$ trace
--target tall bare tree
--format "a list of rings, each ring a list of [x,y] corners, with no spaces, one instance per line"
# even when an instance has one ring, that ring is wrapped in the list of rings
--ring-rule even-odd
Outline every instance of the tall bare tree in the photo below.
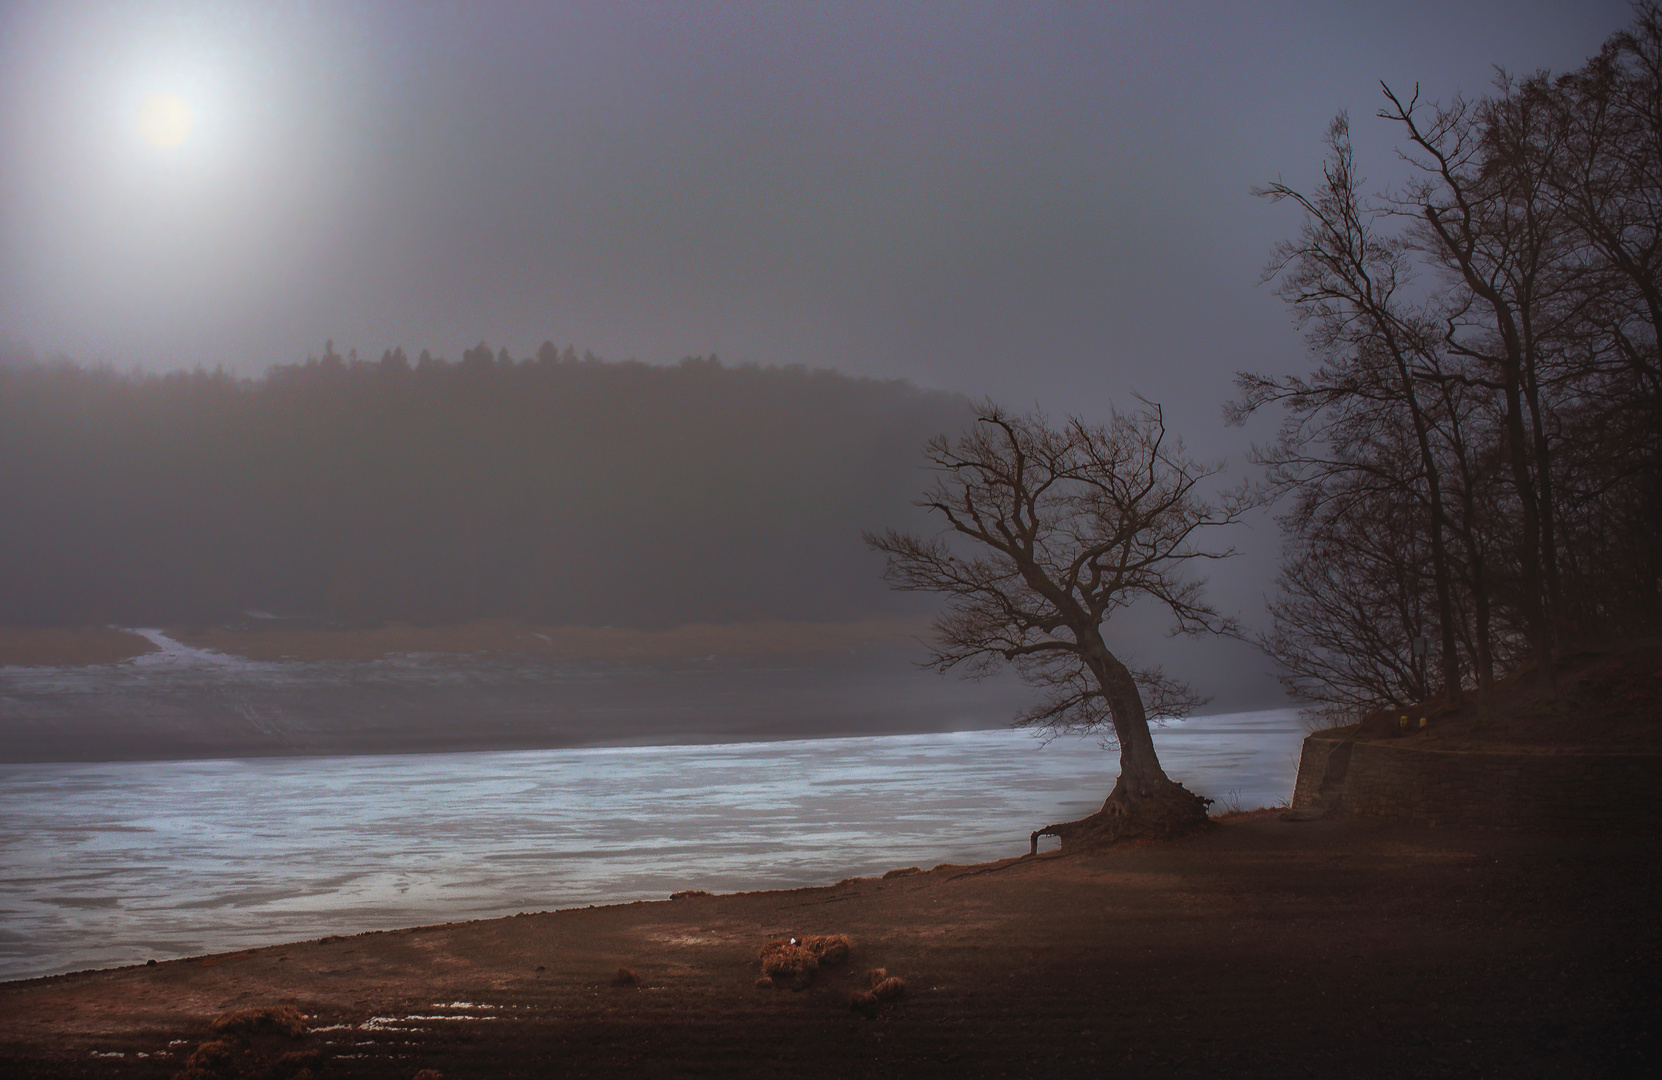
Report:
[[[1324,486],[1337,478],[1343,487],[1359,474],[1365,491],[1393,485],[1411,498],[1428,526],[1430,575],[1435,588],[1442,696],[1455,704],[1463,692],[1454,616],[1454,575],[1447,539],[1450,530],[1435,420],[1424,397],[1440,365],[1441,347],[1422,302],[1413,295],[1414,269],[1410,251],[1375,225],[1382,213],[1365,207],[1358,185],[1347,117],[1340,115],[1329,128],[1330,155],[1319,190],[1308,196],[1279,181],[1257,192],[1272,201],[1291,200],[1306,212],[1299,239],[1280,243],[1266,273],[1298,315],[1322,364],[1309,378],[1273,378],[1245,373],[1237,380],[1244,396],[1228,410],[1235,421],[1271,403],[1287,405],[1290,419],[1274,446],[1261,455],[1275,492]],[[1415,456],[1382,470],[1374,449],[1399,426],[1411,433]]]
[[[1106,731],[1119,748],[1121,774],[1101,809],[1090,817],[1037,830],[1075,845],[1187,831],[1205,824],[1207,802],[1168,777],[1159,763],[1149,725],[1149,715],[1180,715],[1198,702],[1185,687],[1157,671],[1137,672],[1107,647],[1102,628],[1116,613],[1144,597],[1169,609],[1179,632],[1232,631],[1235,626],[1202,599],[1202,582],[1185,574],[1188,563],[1227,556],[1195,545],[1196,531],[1236,520],[1244,506],[1236,499],[1210,503],[1196,489],[1218,470],[1198,465],[1167,432],[1158,405],[1095,425],[1073,417],[1058,426],[1041,414],[1018,416],[984,403],[973,428],[955,440],[937,436],[925,450],[936,479],[919,503],[945,524],[942,535],[923,537],[892,531],[867,536],[868,544],[888,556],[886,578],[899,590],[941,592],[948,607],[938,618],[932,663],[943,672],[957,667],[978,676],[1009,663],[1029,683],[1049,692],[1016,723],[1061,732]]]
[[[1581,265],[1574,296],[1581,331],[1567,360],[1575,392],[1554,417],[1566,434],[1558,439],[1561,551],[1564,578],[1559,614],[1583,632],[1591,625],[1642,626],[1662,607],[1662,534],[1649,524],[1662,517],[1662,264],[1662,5],[1637,3],[1635,24],[1613,36],[1587,65],[1555,80],[1543,72],[1509,86],[1493,108],[1499,118],[1544,116],[1544,123],[1496,125],[1513,136],[1505,145],[1511,156],[1531,161],[1543,180],[1540,198],[1562,216]]]
[[[1614,634],[1654,633],[1662,620],[1662,306],[1662,4],[1636,3],[1637,20],[1583,67],[1564,76],[1498,77],[1491,95],[1439,105],[1386,89],[1381,117],[1395,127],[1414,177],[1369,199],[1358,191],[1345,119],[1335,122],[1324,183],[1309,197],[1277,183],[1262,193],[1298,202],[1307,217],[1298,238],[1279,246],[1269,275],[1304,322],[1318,365],[1309,376],[1241,375],[1242,398],[1227,409],[1236,419],[1271,403],[1287,408],[1278,441],[1259,454],[1269,494],[1290,494],[1294,508],[1280,518],[1290,536],[1269,648],[1295,693],[1349,711],[1411,698],[1457,704],[1467,683],[1475,681],[1480,715],[1490,713],[1497,669],[1531,667],[1543,692],[1553,693],[1554,658],[1566,645]],[[1442,686],[1426,685],[1406,648],[1410,636],[1441,639]]]
[[[1567,283],[1578,271],[1560,215],[1542,195],[1544,180],[1539,159],[1518,150],[1542,119],[1533,109],[1507,109],[1499,102],[1422,107],[1414,96],[1404,100],[1386,87],[1388,106],[1378,114],[1400,125],[1410,149],[1404,155],[1421,170],[1423,178],[1410,183],[1395,201],[1420,225],[1409,233],[1423,254],[1448,272],[1451,288],[1445,301],[1445,347],[1469,363],[1459,378],[1497,391],[1503,406],[1505,460],[1517,500],[1518,513],[1514,547],[1520,582],[1516,597],[1539,681],[1550,692],[1553,686],[1554,610],[1559,601],[1549,390],[1551,370],[1565,339]],[[1500,87],[1504,101],[1510,89],[1503,75]]]

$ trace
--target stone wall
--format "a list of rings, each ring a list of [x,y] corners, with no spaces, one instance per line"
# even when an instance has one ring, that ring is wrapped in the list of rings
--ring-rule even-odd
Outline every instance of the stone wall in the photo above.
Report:
[[[1345,729],[1314,733],[1305,739],[1293,801],[1294,810],[1316,810],[1442,825],[1595,828],[1662,827],[1662,755],[1435,749],[1414,736],[1384,740],[1348,739]]]

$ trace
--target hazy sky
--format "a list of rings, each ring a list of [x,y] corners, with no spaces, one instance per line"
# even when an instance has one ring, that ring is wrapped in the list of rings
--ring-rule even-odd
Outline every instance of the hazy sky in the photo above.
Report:
[[[12,3],[0,23],[0,341],[126,366],[226,365],[253,371],[319,351],[325,338],[375,355],[391,344],[457,356],[481,337],[523,356],[547,337],[615,359],[666,361],[713,352],[730,361],[828,366],[1052,409],[1099,413],[1134,389],[1160,401],[1195,449],[1238,457],[1248,435],[1223,428],[1218,411],[1236,369],[1296,370],[1306,364],[1302,342],[1277,297],[1257,279],[1274,241],[1297,228],[1293,211],[1251,198],[1250,188],[1279,176],[1303,186],[1319,175],[1327,121],[1348,108],[1366,173],[1383,180],[1394,170],[1388,125],[1374,119],[1381,79],[1439,98],[1485,90],[1497,63],[1515,71],[1576,67],[1632,15],[1625,2],[1428,2],[672,4],[170,3]],[[137,118],[159,92],[188,106],[191,130],[176,148],[146,143]],[[1239,574],[1244,591],[1224,602],[1250,602],[1263,577]]]
[[[1518,71],[1576,66],[1630,16],[1625,2],[821,4],[78,3],[57,1],[0,6],[0,325],[8,338],[94,362],[264,366],[318,352],[325,337],[374,353],[395,344],[456,354],[482,337],[522,355],[549,337],[610,357],[662,361],[713,351],[732,361],[829,366],[1057,408],[1090,406],[1131,386],[1178,404],[1187,427],[1212,426],[1234,368],[1298,366],[1302,347],[1277,299],[1255,282],[1272,242],[1295,226],[1291,211],[1252,199],[1248,189],[1280,175],[1301,184],[1318,174],[1326,121],[1349,108],[1376,176],[1392,170],[1376,108],[1380,78],[1439,97],[1484,90],[1496,63]],[[178,94],[195,122],[178,148],[148,146],[137,134],[141,104],[156,91]]]

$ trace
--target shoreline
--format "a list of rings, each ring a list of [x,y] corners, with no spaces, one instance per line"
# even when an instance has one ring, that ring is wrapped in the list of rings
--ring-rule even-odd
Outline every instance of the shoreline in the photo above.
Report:
[[[270,943],[303,936],[515,913],[529,902],[541,907],[636,900],[692,886],[724,892],[817,885],[908,864],[969,863],[1023,854],[1036,825],[1093,812],[1111,785],[1114,760],[1089,739],[1043,746],[1025,732],[998,729],[937,735],[508,753],[1,767],[0,816],[9,818],[8,940],[0,941],[0,969],[8,978]],[[1170,728],[1168,766],[1197,790],[1220,798],[1216,811],[1286,801],[1299,737],[1283,713]],[[1213,749],[1226,737],[1234,751]]]
[[[496,658],[513,657],[575,661],[653,661],[695,659],[711,655],[769,658],[830,655],[855,650],[906,647],[928,631],[927,618],[889,615],[822,623],[778,619],[730,623],[692,623],[657,629],[533,623],[503,618],[426,626],[392,623],[370,627],[331,626],[317,619],[281,619],[261,614],[223,625],[194,628],[178,626],[144,627],[97,624],[60,627],[0,626],[0,667],[87,667],[172,659],[206,664],[368,662],[407,656]]]
[[[327,1060],[328,1075],[407,1079],[423,1067],[454,1077],[619,1073],[965,1076],[1184,1075],[1284,1076],[1299,1064],[1318,1075],[1610,1075],[1637,1070],[1657,1050],[1658,944],[1647,901],[1662,882],[1651,835],[1473,832],[1360,821],[1291,822],[1257,811],[1172,843],[897,872],[814,888],[688,896],[326,938],[135,966],[0,983],[0,1061],[12,1077],[172,1076],[218,1015],[234,1010],[291,1007],[315,1030],[297,1044]],[[824,971],[803,991],[757,988],[757,952],[768,939],[801,934],[847,934],[854,946],[850,964]],[[906,981],[906,995],[864,1015],[848,1005],[866,969],[880,967]]]
[[[1045,737],[1043,733],[1015,727],[1008,720],[979,726],[902,730],[886,727],[876,730],[830,731],[823,733],[783,732],[775,734],[760,732],[746,733],[749,737],[734,737],[734,733],[684,731],[661,738],[650,736],[626,739],[573,742],[539,742],[509,745],[494,742],[400,749],[367,749],[356,751],[272,749],[210,755],[116,757],[12,760],[0,757],[0,769],[11,767],[253,761],[319,761],[362,758],[430,757],[448,755],[505,754],[621,750],[680,749],[715,749],[761,745],[941,737],[999,732],[1020,733],[1044,747],[1053,741],[1097,739],[1094,734]],[[1209,720],[1296,713],[1297,706],[1215,713],[1150,723],[1157,733],[1172,726]]]
[[[363,749],[352,754],[333,751],[304,751],[285,753],[278,748],[268,753],[223,754],[184,758],[82,758],[9,761],[0,758],[0,769],[79,764],[161,764],[215,761],[330,761],[353,758],[432,758],[446,754],[532,754],[550,751],[600,751],[607,749],[719,749],[725,746],[752,746],[756,744],[813,743],[840,743],[849,739],[900,739],[1021,730],[1006,723],[977,728],[946,728],[933,731],[851,731],[820,734],[783,733],[779,734],[756,733],[750,738],[730,738],[730,733],[708,733],[708,738],[697,738],[694,732],[672,741],[645,741],[648,735],[634,741],[596,741],[592,743],[528,743],[523,746],[503,746],[497,743],[463,744],[421,749]],[[1250,716],[1254,713],[1220,713],[1216,716]],[[1279,713],[1284,709],[1254,709],[1263,713]]]
[[[212,756],[150,757],[131,756],[98,758],[0,760],[0,769],[14,767],[256,761],[321,761],[363,758],[431,757],[449,755],[516,754],[524,753],[667,749],[714,749],[762,744],[771,745],[865,739],[918,738],[1015,730],[1008,724],[934,730],[832,732],[824,734],[785,733],[774,735],[759,732],[748,738],[731,738],[731,733],[713,732],[700,739],[694,732],[668,742],[644,736],[637,740],[532,743],[509,745],[492,742],[425,748],[395,749],[368,749],[352,752],[326,750],[285,752],[282,748]],[[1218,714],[1222,716],[1251,715],[1246,713]]]
[[[920,672],[901,652],[877,650],[806,658],[760,657],[593,661],[456,655],[386,660],[219,664],[160,653],[130,663],[96,668],[0,668],[0,755],[12,763],[340,756],[359,754],[548,749],[590,746],[691,744],[978,729],[1002,726],[1020,709],[1026,691],[1013,678],[976,686]]]

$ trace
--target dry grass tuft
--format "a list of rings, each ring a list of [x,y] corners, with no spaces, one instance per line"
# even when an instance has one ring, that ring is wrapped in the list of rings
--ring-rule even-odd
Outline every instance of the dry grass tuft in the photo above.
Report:
[[[1251,809],[1229,810],[1214,816],[1211,820],[1221,823],[1235,823],[1259,820],[1274,820],[1289,809],[1286,805],[1276,807],[1266,807]]]
[[[697,897],[704,897],[713,895],[709,891],[700,889],[689,889],[675,892],[671,894],[670,900],[679,900]]]
[[[238,1049],[237,1044],[230,1040],[220,1039],[203,1042],[186,1058],[183,1069],[176,1075],[176,1080],[194,1080],[225,1075],[232,1070]]]
[[[906,986],[902,979],[889,976],[885,968],[877,968],[866,972],[865,979],[869,989],[855,992],[850,999],[851,1009],[869,1016],[874,1015],[880,1005],[886,1002],[896,1000],[904,995]]]
[[[444,1080],[442,1072],[435,1069],[425,1068],[419,1071],[412,1076],[411,1080]]]
[[[611,981],[612,985],[618,987],[631,987],[639,984],[639,979],[633,971],[625,967],[619,967],[614,974]]]
[[[809,977],[819,968],[819,960],[815,954],[794,940],[788,941],[772,941],[763,946],[759,955],[764,975],[777,979],[787,979],[794,980]]]
[[[294,1051],[279,1056],[275,1063],[266,1070],[264,1075],[273,1080],[314,1080],[317,1071],[321,1070],[326,1056],[321,1048],[303,1051]]]
[[[768,975],[763,975],[756,980],[754,986],[759,989],[771,989],[776,985],[774,979]]]
[[[892,976],[882,980],[872,988],[871,993],[877,1001],[884,1002],[898,999],[905,995],[906,987],[904,980]]]
[[[820,966],[835,966],[847,961],[851,952],[852,944],[845,934],[807,937],[801,940],[801,945],[815,956]]]
[[[288,1006],[281,1006],[231,1011],[216,1017],[210,1024],[210,1030],[218,1035],[247,1036],[270,1033],[291,1038],[300,1038],[306,1034],[307,1028],[304,1018],[296,1009]]]
[[[889,871],[882,875],[883,880],[885,880],[922,873],[921,867],[911,866],[913,867],[900,868]]]
[[[304,1017],[292,1007],[281,1006],[231,1011],[217,1017],[208,1025],[214,1037],[202,1043],[186,1059],[174,1080],[221,1080],[225,1078],[258,1076],[272,1080],[311,1080],[324,1063],[325,1053],[318,1049],[291,1049],[294,1041],[304,1039],[308,1033]]]
[[[787,985],[796,990],[804,989],[821,967],[831,967],[848,961],[852,946],[846,935],[837,934],[770,941],[762,947],[759,954],[763,975],[756,983],[757,987]]]

